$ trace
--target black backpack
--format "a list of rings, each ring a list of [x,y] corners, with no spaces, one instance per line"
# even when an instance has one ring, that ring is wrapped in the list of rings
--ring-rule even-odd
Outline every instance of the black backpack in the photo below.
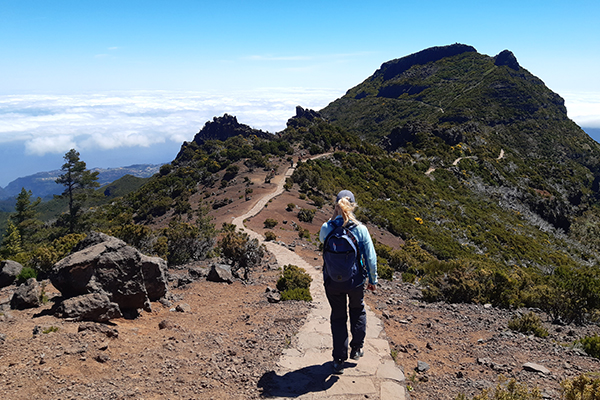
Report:
[[[350,230],[350,228],[355,225],[351,223],[346,226],[337,226],[329,233],[324,242],[323,253],[325,275],[335,282],[341,283],[350,281],[354,277],[361,275],[361,266],[359,245],[357,240]]]

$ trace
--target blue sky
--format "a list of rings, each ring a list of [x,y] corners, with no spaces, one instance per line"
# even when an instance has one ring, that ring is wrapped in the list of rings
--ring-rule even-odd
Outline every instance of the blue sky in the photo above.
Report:
[[[522,65],[566,99],[570,117],[584,127],[600,127],[600,23],[600,1],[547,1],[528,0],[495,2],[473,1],[227,1],[60,1],[0,0],[0,156],[12,163],[0,173],[0,187],[18,177],[42,170],[61,168],[63,153],[76,146],[89,167],[106,167],[172,161],[183,140],[190,140],[206,121],[225,112],[235,114],[242,123],[270,131],[281,130],[297,105],[320,109],[372,74],[383,62],[428,48],[460,42],[474,46],[479,52],[493,56],[506,48],[512,51]]]

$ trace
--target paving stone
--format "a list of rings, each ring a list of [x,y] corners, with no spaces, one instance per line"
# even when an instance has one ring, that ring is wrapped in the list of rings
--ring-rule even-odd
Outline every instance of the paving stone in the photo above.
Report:
[[[380,378],[391,379],[400,382],[405,382],[405,377],[402,371],[398,368],[393,360],[380,364],[376,374]]]
[[[366,342],[365,346],[365,350],[372,351],[381,357],[388,357],[390,353],[389,343],[383,339],[371,339]]]
[[[380,364],[380,358],[374,354],[364,353],[366,354],[357,361],[350,360],[350,363],[356,363],[355,367],[347,369],[344,373],[349,375],[362,376],[375,376],[378,368]]]
[[[340,375],[339,380],[332,385],[326,392],[327,395],[371,395],[377,393],[373,380],[369,377],[357,377],[346,375]]]
[[[406,398],[405,388],[401,385],[395,382],[391,381],[385,381],[381,383],[380,400],[405,400]]]

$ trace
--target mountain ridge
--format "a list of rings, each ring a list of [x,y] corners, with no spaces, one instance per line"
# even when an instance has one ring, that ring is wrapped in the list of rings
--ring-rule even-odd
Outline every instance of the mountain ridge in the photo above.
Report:
[[[31,190],[34,198],[39,197],[43,198],[62,193],[63,186],[55,183],[56,178],[63,172],[59,169],[55,170],[43,171],[30,175],[18,178],[12,181],[4,188],[0,188],[0,200],[6,200],[17,196],[23,187],[27,190]],[[99,172],[98,177],[98,183],[102,186],[112,182],[126,175],[132,175],[141,178],[147,178],[157,173],[163,164],[134,164],[129,166],[109,168],[101,168],[103,167],[92,168],[89,170]]]

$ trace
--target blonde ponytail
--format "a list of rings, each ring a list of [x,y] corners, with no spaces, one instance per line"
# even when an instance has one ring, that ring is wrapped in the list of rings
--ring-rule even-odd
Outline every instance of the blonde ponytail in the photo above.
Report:
[[[351,202],[349,197],[343,197],[337,202],[336,206],[336,210],[337,214],[342,216],[344,221],[343,226],[346,226],[350,221],[357,225],[360,223],[355,216],[354,211],[356,207],[355,203]]]

